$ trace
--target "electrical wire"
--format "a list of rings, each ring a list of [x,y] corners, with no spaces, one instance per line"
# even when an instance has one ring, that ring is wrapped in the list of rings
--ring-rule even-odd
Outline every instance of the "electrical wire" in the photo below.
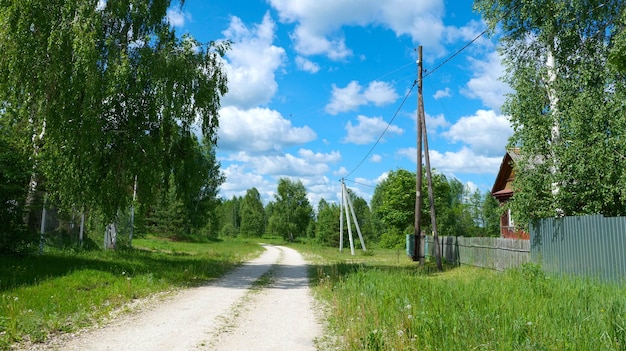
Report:
[[[414,81],[411,87],[405,96],[402,102],[389,122],[381,134],[378,139],[372,146],[368,152],[352,171],[348,173],[345,177],[349,177],[352,174],[362,165],[382,139],[385,134],[400,111],[410,95],[412,91],[417,83],[417,81]]]
[[[412,85],[399,107],[376,142],[372,146],[368,152],[359,163],[355,166],[353,170],[344,177],[348,177],[351,175],[362,165],[382,139],[401,109],[406,101],[410,95],[417,82],[415,79]],[[426,73],[421,79],[424,79],[432,74],[438,70],[467,48],[474,43],[481,37],[490,30],[487,28],[484,30],[474,38],[447,58],[434,68]],[[406,65],[402,67],[403,69]]]

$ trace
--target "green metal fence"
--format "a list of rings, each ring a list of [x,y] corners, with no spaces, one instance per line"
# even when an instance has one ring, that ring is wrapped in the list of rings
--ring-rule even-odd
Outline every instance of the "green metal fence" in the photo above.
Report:
[[[542,265],[543,270],[549,273],[587,277],[600,280],[621,283],[626,282],[626,217],[604,217],[600,215],[589,216],[567,217],[542,219],[533,224],[530,229],[531,255],[531,260]]]
[[[451,263],[468,265],[493,269],[501,271],[510,268],[515,268],[530,260],[530,242],[526,240],[485,237],[459,237],[445,236],[439,238],[439,243],[441,250],[442,258]],[[426,256],[434,257],[434,241],[432,236],[427,236],[425,242],[425,248]]]

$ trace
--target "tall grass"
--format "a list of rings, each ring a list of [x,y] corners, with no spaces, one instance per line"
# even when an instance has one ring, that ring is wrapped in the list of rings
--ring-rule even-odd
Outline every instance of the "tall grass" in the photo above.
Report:
[[[339,349],[346,350],[626,350],[626,287],[603,284],[585,280],[544,276],[539,266],[528,264],[519,269],[502,273],[470,267],[449,268],[444,273],[435,273],[431,266],[421,269],[407,259],[398,264],[393,254],[379,250],[371,256],[339,257],[336,252],[320,258],[313,273],[316,294],[329,305],[329,324]]]
[[[209,243],[179,243],[153,238],[135,240],[135,249],[112,251],[80,251],[58,250],[39,255],[23,257],[0,257],[0,349],[5,349],[15,342],[29,340],[34,342],[43,341],[50,333],[75,331],[79,328],[97,323],[114,310],[118,309],[133,300],[157,293],[185,287],[195,286],[219,277],[239,263],[263,250],[257,244],[234,240]]]

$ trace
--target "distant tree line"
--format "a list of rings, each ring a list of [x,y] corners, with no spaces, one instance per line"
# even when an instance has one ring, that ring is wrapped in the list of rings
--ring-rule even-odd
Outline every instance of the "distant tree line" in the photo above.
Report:
[[[340,235],[340,204],[321,198],[316,209],[308,202],[306,190],[300,181],[294,181],[284,178],[279,180],[276,195],[264,206],[257,188],[249,189],[243,197],[235,197],[222,201],[217,208],[217,219],[219,223],[219,235],[226,237],[260,237],[266,234],[278,236],[290,241],[306,238],[327,246],[338,246]],[[400,169],[390,172],[387,178],[376,186],[371,204],[348,188],[359,225],[366,242],[378,243],[381,247],[396,248],[404,245],[405,235],[414,232],[415,204],[415,173]],[[499,236],[499,204],[489,193],[482,194],[478,189],[471,190],[456,179],[447,179],[443,174],[435,173],[433,180],[439,235],[464,236]],[[430,206],[426,198],[422,208],[422,218],[424,218],[424,233],[430,234]],[[347,245],[347,226],[344,230],[344,240]],[[424,182],[423,194],[428,193]],[[352,229],[356,240],[356,229]]]

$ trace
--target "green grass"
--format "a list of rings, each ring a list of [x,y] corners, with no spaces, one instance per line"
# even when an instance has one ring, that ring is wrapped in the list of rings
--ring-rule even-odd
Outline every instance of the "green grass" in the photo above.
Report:
[[[197,285],[220,277],[239,263],[260,253],[262,248],[254,243],[238,240],[219,241],[208,243],[193,243],[175,242],[154,238],[134,240],[135,249],[112,251],[55,250],[44,254],[24,257],[0,257],[0,349],[9,348],[13,343],[25,340],[36,342],[45,340],[49,334],[74,331],[79,328],[95,324],[104,318],[112,311],[119,309],[133,300],[154,294]]]
[[[440,274],[430,262],[422,270],[402,253],[401,260],[397,260],[397,250],[375,250],[373,254],[349,256],[349,251],[340,254],[337,249],[309,250],[306,245],[296,248],[307,251],[315,266],[312,270],[312,279],[316,295],[328,306],[329,326],[339,349],[344,350],[626,350],[626,288],[577,279],[546,277],[537,265],[528,264],[517,270],[498,272],[468,267],[448,267]]]

